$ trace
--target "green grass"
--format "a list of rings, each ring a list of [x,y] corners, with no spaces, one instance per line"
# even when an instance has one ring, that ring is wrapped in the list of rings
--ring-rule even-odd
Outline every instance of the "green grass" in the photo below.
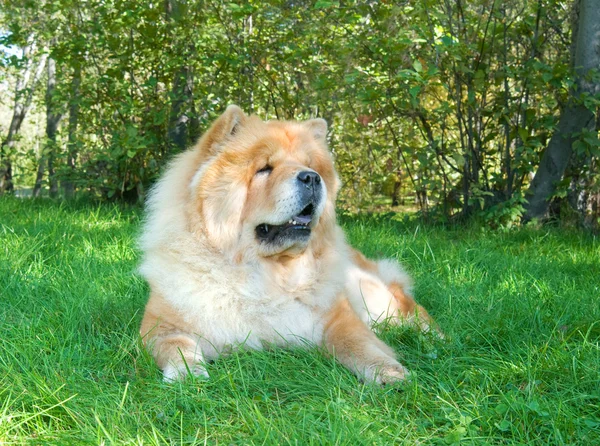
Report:
[[[398,257],[415,277],[417,299],[431,311],[449,337],[445,343],[403,328],[383,328],[381,334],[414,374],[414,380],[402,386],[382,387],[361,384],[351,373],[317,351],[240,352],[209,365],[210,379],[165,385],[151,358],[142,350],[137,332],[148,288],[135,272],[138,257],[134,240],[140,224],[140,210],[105,205],[69,204],[2,198],[0,206],[0,443],[57,444],[440,444],[600,444],[600,241],[590,235],[563,229],[524,229],[508,232],[488,232],[476,227],[447,229],[373,218],[343,218],[350,241],[368,255]]]

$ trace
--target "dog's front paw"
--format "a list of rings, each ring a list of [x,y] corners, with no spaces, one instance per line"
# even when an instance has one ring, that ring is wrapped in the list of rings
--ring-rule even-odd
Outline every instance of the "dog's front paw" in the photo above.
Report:
[[[414,319],[408,322],[411,323],[423,333],[432,335],[441,341],[446,341],[446,335],[432,319],[427,320],[425,319]]]
[[[405,381],[410,378],[410,372],[403,366],[396,362],[394,363],[386,363],[373,366],[365,370],[364,377],[365,381],[377,383],[377,384],[384,385]]]
[[[405,367],[400,364],[390,366],[387,365],[377,370],[377,374],[375,378],[377,383],[384,385],[405,381],[410,378],[410,373]]]
[[[183,363],[176,365],[169,363],[163,370],[163,380],[167,383],[171,383],[176,381],[185,379],[189,375],[204,378],[209,378],[208,373],[203,365],[196,363],[189,366],[187,364]]]

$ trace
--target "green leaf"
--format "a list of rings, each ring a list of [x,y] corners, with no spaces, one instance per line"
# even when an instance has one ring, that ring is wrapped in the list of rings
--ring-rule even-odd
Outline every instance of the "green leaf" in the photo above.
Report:
[[[512,425],[508,420],[504,420],[499,423],[496,423],[495,426],[500,430],[503,432],[509,431]]]
[[[584,419],[584,422],[587,427],[594,429],[600,428],[600,420],[586,419],[588,418]]]
[[[132,126],[128,126],[126,130],[128,137],[132,138],[136,136],[137,136],[138,130],[136,127]]]
[[[324,9],[329,8],[333,6],[339,6],[339,2],[335,1],[323,0],[318,0],[314,6],[313,9]]]
[[[577,154],[580,155],[585,154],[587,150],[587,146],[584,142],[580,140],[577,140],[573,142],[572,147],[573,151]]]
[[[518,131],[519,136],[523,142],[524,143],[526,143],[529,137],[529,132],[524,128],[519,128]]]
[[[451,432],[447,435],[445,436],[444,440],[446,444],[452,444],[459,443],[463,437],[466,433],[466,428],[463,426],[458,426]]]
[[[497,414],[502,415],[506,413],[509,409],[509,407],[508,405],[504,403],[501,403],[494,409]]]
[[[465,163],[465,159],[463,155],[459,153],[453,153],[452,156],[452,158],[457,162],[455,163],[459,166],[463,166]]]

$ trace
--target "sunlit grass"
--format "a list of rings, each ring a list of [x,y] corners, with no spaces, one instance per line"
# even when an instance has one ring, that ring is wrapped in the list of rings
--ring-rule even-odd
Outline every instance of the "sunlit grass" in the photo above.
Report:
[[[135,272],[138,257],[134,240],[140,224],[140,210],[107,205],[70,204],[2,198],[0,208],[0,443],[67,444],[232,444],[449,444],[460,441],[470,444],[599,444],[600,436],[600,242],[591,235],[557,229],[524,229],[508,232],[488,232],[477,227],[441,228],[399,223],[386,218],[344,218],[349,240],[368,255],[399,258],[415,278],[417,295],[448,334],[445,343],[403,328],[383,327],[381,334],[415,375],[413,381],[402,386],[381,388],[362,384],[349,372],[317,351],[240,352],[209,365],[210,379],[165,385],[151,358],[141,348],[137,332],[148,288]]]

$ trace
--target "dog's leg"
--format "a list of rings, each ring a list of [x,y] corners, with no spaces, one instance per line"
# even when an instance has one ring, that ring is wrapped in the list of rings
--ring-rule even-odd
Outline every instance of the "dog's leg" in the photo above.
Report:
[[[184,378],[188,375],[208,377],[208,374],[204,366],[202,354],[197,345],[191,337],[185,334],[170,334],[151,338],[146,345],[153,355],[159,367],[163,372],[163,377],[165,382],[172,382]]]
[[[400,316],[399,321],[408,323],[415,326],[425,333],[429,332],[433,329],[438,335],[442,336],[442,334],[437,327],[425,308],[417,304],[415,300],[409,295],[401,284],[391,281],[386,287],[393,296],[399,307],[398,311]]]
[[[140,332],[144,343],[155,359],[164,376],[165,382],[171,382],[189,375],[209,377],[204,365],[204,359],[198,341],[198,337],[185,332],[186,324],[159,293],[152,292],[142,321]]]
[[[353,262],[356,268],[349,272],[347,288],[352,297],[352,303],[356,307],[361,301],[366,310],[371,321],[382,321],[386,319],[400,323],[406,323],[416,326],[424,332],[429,332],[433,328],[438,335],[443,336],[426,310],[415,301],[411,292],[412,284],[410,278],[397,262],[390,260],[371,261],[358,251],[353,250]]]
[[[334,306],[327,316],[324,331],[324,342],[327,349],[340,362],[366,381],[381,383],[389,383],[404,380],[408,375],[408,370],[398,362],[392,349],[379,339],[375,335],[359,317],[354,310],[347,298],[343,296]]]

